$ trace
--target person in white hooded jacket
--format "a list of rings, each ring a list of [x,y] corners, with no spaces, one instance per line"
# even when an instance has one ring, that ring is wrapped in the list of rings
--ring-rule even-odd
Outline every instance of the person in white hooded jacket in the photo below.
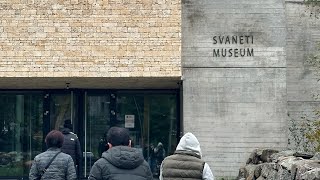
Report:
[[[188,132],[180,139],[179,143],[176,148],[176,150],[173,155],[166,157],[163,161],[160,168],[160,173],[159,180],[177,179],[182,178],[180,179],[188,178],[192,179],[209,180],[214,180],[214,176],[208,164],[201,159],[202,155],[199,141],[197,139],[192,133]]]

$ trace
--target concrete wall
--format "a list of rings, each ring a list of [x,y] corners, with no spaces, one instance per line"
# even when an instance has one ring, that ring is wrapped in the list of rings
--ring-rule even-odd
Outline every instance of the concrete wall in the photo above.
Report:
[[[319,99],[314,99],[313,96],[320,93],[320,84],[316,82],[319,77],[315,75],[316,71],[305,61],[309,58],[320,53],[320,20],[319,22],[320,14],[320,7],[307,6],[303,4],[303,0],[286,0],[287,43],[287,87],[288,109],[289,121],[288,125],[291,127],[289,133],[289,148],[301,150],[307,150],[310,146],[303,141],[307,140],[302,135],[307,132],[303,127],[301,129],[301,124],[305,123],[301,117],[305,117],[310,120],[314,120],[315,115],[313,111],[319,108],[320,103]]]
[[[163,0],[125,0],[121,1],[113,0],[0,0],[0,77],[181,77],[181,4],[180,0],[167,1]]]
[[[243,165],[254,148],[263,147],[274,147],[280,149],[287,147],[287,131],[286,60],[286,30],[284,1],[274,0],[258,0],[254,1],[240,0],[229,0],[225,1],[215,0],[183,0],[182,5],[182,50],[183,82],[183,101],[184,132],[192,131],[199,139],[203,152],[204,158],[209,164],[215,173],[215,177],[232,177],[237,176],[239,167]],[[243,49],[254,50],[252,54],[243,54]],[[221,54],[222,48],[227,50],[226,58]],[[231,38],[238,38],[232,43]],[[220,56],[216,55],[219,48]],[[243,57],[238,53],[242,50]],[[225,40],[228,35],[230,40]],[[247,36],[249,41],[244,40]]]

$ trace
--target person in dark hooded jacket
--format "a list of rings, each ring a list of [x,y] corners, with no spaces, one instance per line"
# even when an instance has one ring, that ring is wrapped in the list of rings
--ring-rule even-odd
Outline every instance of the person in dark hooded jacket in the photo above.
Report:
[[[72,132],[73,127],[70,119],[68,119],[64,121],[64,128],[60,129],[60,130],[64,136],[64,142],[61,148],[61,151],[65,153],[70,155],[72,157],[77,173],[78,177],[79,176],[79,172],[81,165],[82,153],[79,140],[76,134]]]
[[[107,138],[109,149],[103,153],[101,158],[95,162],[91,169],[88,179],[91,180],[152,180],[153,178],[150,168],[148,164],[144,159],[142,154],[139,150],[135,148],[131,148],[131,142],[128,129],[123,128],[113,127],[109,129],[107,134]]]

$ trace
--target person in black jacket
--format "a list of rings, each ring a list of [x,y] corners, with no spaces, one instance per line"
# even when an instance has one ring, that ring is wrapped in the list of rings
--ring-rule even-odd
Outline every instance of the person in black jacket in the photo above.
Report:
[[[152,180],[153,178],[150,168],[148,164],[144,159],[142,152],[135,148],[131,148],[131,142],[128,129],[123,128],[113,127],[108,130],[107,138],[109,149],[103,153],[101,158],[95,162],[91,169],[88,179],[91,180]]]
[[[64,137],[64,142],[61,148],[61,151],[71,156],[74,162],[75,167],[77,171],[78,179],[81,166],[82,154],[82,153],[79,140],[76,134],[72,132],[73,127],[70,119],[68,119],[64,121],[64,126],[60,131],[63,133]]]

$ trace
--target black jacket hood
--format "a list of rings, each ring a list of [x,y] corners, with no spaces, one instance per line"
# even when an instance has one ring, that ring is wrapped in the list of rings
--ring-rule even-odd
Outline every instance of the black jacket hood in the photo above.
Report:
[[[121,169],[132,169],[136,168],[141,165],[144,161],[143,155],[142,154],[138,149],[129,147],[127,146],[117,146],[110,148],[110,149],[102,154],[103,159],[104,158],[113,165]]]

